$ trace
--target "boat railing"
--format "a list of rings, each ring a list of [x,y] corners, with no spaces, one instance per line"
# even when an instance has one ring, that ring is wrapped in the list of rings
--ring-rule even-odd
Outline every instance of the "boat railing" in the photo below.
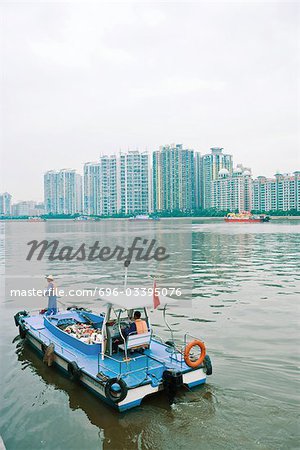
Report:
[[[151,338],[151,340],[155,340],[160,342],[160,343],[164,344],[163,338],[160,336],[156,334],[155,335],[152,331]]]
[[[189,338],[196,340],[199,340],[204,341],[203,339],[195,336],[187,332],[184,335],[184,346],[186,346]]]
[[[101,372],[105,374],[105,372],[111,372],[118,377],[136,374],[140,372],[145,372],[145,378],[149,373],[149,360],[150,358],[146,355],[142,355],[135,357],[128,358],[128,360],[121,360],[108,355],[105,355],[104,361],[101,357],[101,353],[98,356],[98,372]],[[135,363],[136,361],[140,361],[143,359],[146,363],[141,365],[143,366],[132,370],[130,367],[131,363]],[[108,359],[116,363],[118,370],[107,366],[105,363],[105,359]],[[155,366],[151,365],[151,369],[155,369],[160,367],[160,365]],[[124,369],[125,366],[125,371]]]
[[[75,353],[72,352],[64,347],[60,344],[56,342],[51,341],[51,339],[46,335],[32,326],[28,324],[28,328],[30,328],[35,334],[37,333],[40,340],[48,342],[48,345],[53,344],[55,349],[59,348],[62,355],[66,354],[70,354],[74,359],[77,363],[78,362],[78,358]]]
[[[167,347],[168,347],[169,351],[167,356],[151,356],[151,359],[157,360],[163,364],[166,365],[172,360],[181,365],[181,369],[184,362],[184,346],[182,342],[178,344],[176,344],[173,338],[173,333],[172,335],[171,342],[173,342],[173,346],[167,343],[165,343],[161,336],[154,334],[152,334],[152,338],[151,339],[160,343]]]
[[[183,364],[185,364],[185,349],[187,345],[190,340],[204,340],[187,332],[186,332],[183,337],[183,341],[179,340],[181,341],[176,343],[173,338],[172,342],[174,343],[171,345],[165,344],[163,345],[167,345],[169,349],[169,353],[168,357],[160,357],[161,362],[166,362],[170,359],[177,363],[179,363],[182,369]],[[155,338],[160,338],[157,336],[155,336]]]

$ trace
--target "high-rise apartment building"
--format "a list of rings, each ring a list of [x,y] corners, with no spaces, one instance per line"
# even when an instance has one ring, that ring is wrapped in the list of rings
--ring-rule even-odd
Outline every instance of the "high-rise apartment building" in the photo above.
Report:
[[[300,171],[296,171],[294,172],[295,180],[295,209],[298,211],[300,211]]]
[[[15,216],[37,216],[45,214],[44,204],[42,203],[38,203],[34,201],[22,201],[12,205],[12,215]]]
[[[194,158],[195,160],[195,208],[198,209],[202,209],[202,160],[201,155],[199,152],[195,152]]]
[[[49,215],[49,213],[56,214],[58,213],[58,172],[53,170],[49,170],[51,171],[47,171],[44,175],[44,198],[45,210]]]
[[[83,185],[84,183],[83,192],[83,210],[85,214],[90,215],[101,215],[100,202],[100,186],[101,182],[100,171],[100,163],[94,162],[88,162],[84,164],[83,179]]]
[[[7,192],[0,194],[0,215],[5,215],[9,216],[11,213],[11,202],[12,196]]]
[[[54,214],[73,214],[82,212],[82,177],[73,169],[63,169],[58,172],[54,171],[49,171],[44,174],[44,199],[46,212]]]
[[[300,211],[300,203],[299,199],[300,195],[300,172],[297,171],[292,174],[276,174],[274,178],[267,178],[263,176],[260,176],[253,181],[252,196],[252,206],[253,210],[266,211],[276,210],[283,211],[295,210]]]
[[[75,169],[61,169],[58,174],[58,214],[73,214],[82,212],[82,179],[81,175],[77,174]]]
[[[239,211],[239,212],[251,210],[251,199],[252,185],[251,172],[248,170],[244,170],[240,167],[238,167],[233,170],[232,174],[229,173],[228,169],[224,168],[219,171],[218,178],[211,182],[211,206],[219,210]]]
[[[185,150],[181,144],[163,146],[157,151],[153,152],[152,176],[153,188],[153,211],[174,211],[176,210],[187,211],[194,209],[196,204],[195,195],[195,166],[194,151],[186,149]]]
[[[84,194],[83,198],[84,202],[84,213],[90,215],[112,215],[118,213],[118,190],[117,167],[117,159],[115,155],[109,156],[101,156],[99,162],[89,162],[84,165]]]
[[[218,176],[221,169],[227,169],[230,175],[232,172],[232,168],[233,164],[232,159],[232,155],[226,154],[223,153],[223,148],[218,147],[214,147],[210,149],[211,153],[202,156],[201,161],[201,187],[202,185],[201,200],[202,208],[205,209],[212,207],[212,191],[211,193],[212,186],[211,182],[218,179]]]
[[[109,216],[117,213],[119,209],[119,203],[118,188],[119,184],[118,175],[117,159],[116,155],[112,155],[108,156],[104,155],[100,157],[100,214]]]
[[[126,153],[120,152],[118,164],[118,169],[120,196],[120,212],[125,214],[142,213],[147,213],[151,209],[150,198],[150,191],[149,187],[150,183],[150,176],[149,157],[148,152],[129,151]]]

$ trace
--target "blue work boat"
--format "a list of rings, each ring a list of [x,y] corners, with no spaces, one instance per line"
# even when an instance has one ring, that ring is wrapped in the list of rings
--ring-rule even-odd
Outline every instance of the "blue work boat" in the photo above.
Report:
[[[195,337],[185,334],[182,343],[174,342],[172,331],[166,321],[166,324],[171,332],[171,339],[166,342],[152,332],[148,309],[152,307],[153,295],[133,296],[124,295],[105,297],[106,311],[98,315],[86,309],[72,307],[53,315],[20,311],[14,316],[21,338],[25,338],[43,357],[44,363],[58,367],[74,380],[90,390],[104,401],[121,411],[138,406],[146,396],[165,390],[170,398],[174,397],[178,388],[184,385],[190,388],[206,382],[206,376],[212,374],[212,367],[203,342]],[[126,337],[124,330],[128,328],[135,311],[140,311],[142,318],[146,323],[148,331],[138,334],[133,332]],[[173,300],[161,296],[161,306],[165,305],[163,309],[164,319],[166,315],[166,304]]]

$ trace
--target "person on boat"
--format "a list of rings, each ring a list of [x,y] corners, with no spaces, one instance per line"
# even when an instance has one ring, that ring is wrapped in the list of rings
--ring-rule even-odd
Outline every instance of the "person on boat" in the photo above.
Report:
[[[58,313],[57,312],[57,303],[56,286],[54,282],[54,278],[52,275],[48,275],[45,277],[48,283],[47,287],[45,291],[45,296],[48,296],[48,308],[46,312],[46,315],[50,315]]]
[[[134,319],[130,326],[125,329],[123,333],[125,337],[127,337],[132,334],[140,334],[147,333],[148,331],[148,327],[146,321],[141,319],[141,312],[139,311],[135,311],[134,314]]]

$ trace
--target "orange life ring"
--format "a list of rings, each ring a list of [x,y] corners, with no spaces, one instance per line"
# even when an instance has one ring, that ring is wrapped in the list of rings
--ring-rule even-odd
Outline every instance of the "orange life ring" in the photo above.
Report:
[[[197,367],[203,362],[206,355],[206,349],[205,345],[202,341],[198,340],[193,340],[193,341],[187,344],[184,351],[184,359],[186,364],[190,367],[195,368]],[[201,349],[201,353],[199,357],[196,361],[192,361],[190,358],[190,353],[191,349],[196,346],[197,346]]]

